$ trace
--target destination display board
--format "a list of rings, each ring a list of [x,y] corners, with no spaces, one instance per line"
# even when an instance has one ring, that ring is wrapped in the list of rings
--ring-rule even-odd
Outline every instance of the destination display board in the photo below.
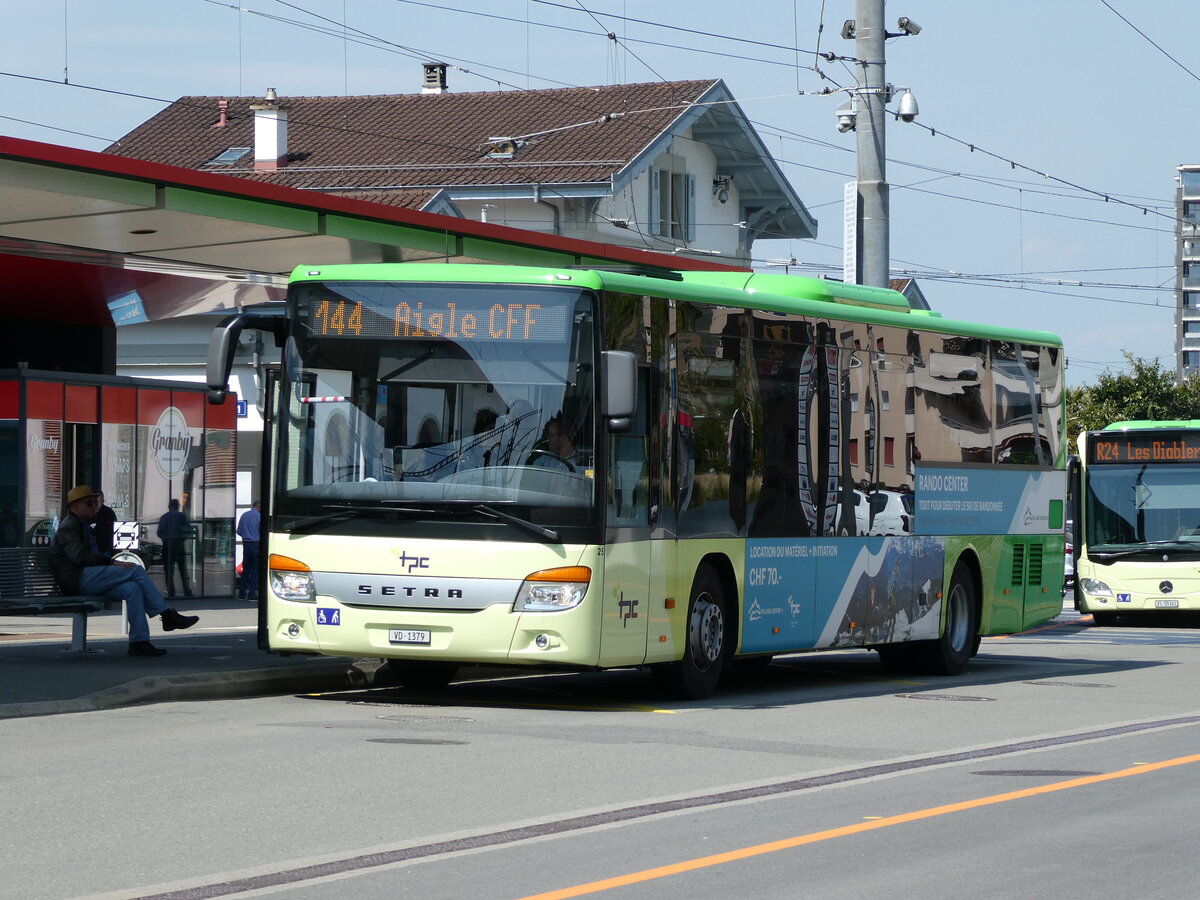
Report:
[[[299,323],[311,336],[344,338],[423,339],[435,338],[489,342],[563,342],[568,336],[575,291],[570,297],[556,291],[524,288],[520,292],[498,291],[494,285],[460,286],[453,291],[421,285],[401,292],[396,285],[338,285],[326,293],[306,285],[306,295],[298,310]]]
[[[1090,435],[1088,461],[1091,465],[1139,463],[1154,463],[1159,464],[1200,462],[1200,432],[1155,431],[1151,432],[1107,432]]]

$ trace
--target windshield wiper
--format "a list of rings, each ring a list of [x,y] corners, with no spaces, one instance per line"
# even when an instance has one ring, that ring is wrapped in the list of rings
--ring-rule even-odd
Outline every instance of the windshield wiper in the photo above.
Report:
[[[325,504],[321,508],[333,511],[297,519],[281,531],[293,532],[342,521],[363,514],[375,514],[397,512],[420,514],[433,514],[435,510],[421,507],[399,506],[383,501],[384,505],[363,505]]]
[[[1088,554],[1089,559],[1099,562],[1105,562],[1150,553],[1159,553],[1167,550],[1200,553],[1200,542],[1173,540],[1160,540],[1143,542],[1137,546],[1119,550],[1106,551],[1102,550],[1090,550]]]
[[[557,531],[505,512],[485,503],[471,503],[468,508],[529,531],[552,542],[559,542],[559,536]]]
[[[524,529],[551,542],[559,542],[559,533],[554,530],[495,508],[491,505],[472,501],[448,503],[444,506],[433,507],[404,505],[403,501],[383,501],[375,505],[324,504],[321,508],[332,511],[295,520],[281,531],[295,532],[343,521],[361,514],[375,515],[398,512],[407,514],[437,516],[448,511],[476,511],[487,516]]]

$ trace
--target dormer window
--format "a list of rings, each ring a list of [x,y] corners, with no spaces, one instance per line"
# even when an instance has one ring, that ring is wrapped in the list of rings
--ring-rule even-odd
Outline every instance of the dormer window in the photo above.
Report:
[[[526,141],[519,138],[504,137],[489,137],[482,147],[483,154],[492,159],[513,159],[519,151],[527,145]]]
[[[205,163],[205,166],[227,166],[236,163],[248,154],[252,152],[252,148],[248,147],[231,147],[223,151],[212,159]]]

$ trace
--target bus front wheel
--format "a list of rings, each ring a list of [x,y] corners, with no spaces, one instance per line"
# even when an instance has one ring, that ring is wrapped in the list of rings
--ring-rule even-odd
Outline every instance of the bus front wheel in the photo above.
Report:
[[[715,690],[731,650],[722,585],[720,578],[712,568],[704,566],[697,572],[689,600],[686,643],[681,661],[656,666],[653,670],[660,687],[670,695],[678,699],[697,700],[710,696]]]
[[[399,686],[417,689],[436,689],[445,687],[453,680],[459,668],[457,663],[442,661],[433,661],[402,659],[387,659],[386,665],[392,680]]]

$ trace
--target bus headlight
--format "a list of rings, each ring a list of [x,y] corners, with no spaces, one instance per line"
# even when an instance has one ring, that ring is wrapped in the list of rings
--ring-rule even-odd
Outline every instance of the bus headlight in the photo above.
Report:
[[[271,553],[269,560],[270,586],[273,593],[281,599],[306,602],[315,602],[315,586],[311,570],[306,564],[291,558]]]
[[[590,568],[582,566],[571,566],[540,571],[527,576],[520,589],[513,607],[514,611],[546,612],[570,609],[578,606],[584,598],[590,582]]]
[[[1078,579],[1079,587],[1086,593],[1092,595],[1109,597],[1113,596],[1113,592],[1109,586],[1104,582],[1096,579],[1086,577]]]

